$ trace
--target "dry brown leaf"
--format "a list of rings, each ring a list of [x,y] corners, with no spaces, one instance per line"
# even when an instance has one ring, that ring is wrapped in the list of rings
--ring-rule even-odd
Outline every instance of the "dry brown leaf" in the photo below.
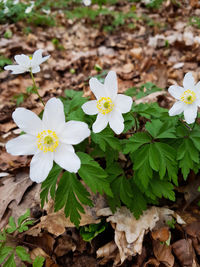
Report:
[[[186,240],[187,239],[182,239],[172,244],[172,248],[174,253],[178,259],[181,264],[181,266],[189,267],[193,266],[194,257],[193,253],[192,242],[190,239]]]
[[[115,260],[115,264],[116,266],[119,262],[120,264],[120,259],[119,252],[117,246],[114,241],[111,241],[105,245],[104,246],[99,248],[96,252],[97,254],[97,258],[104,258],[98,263],[101,265],[105,265],[108,261],[113,260]]]
[[[33,183],[30,179],[28,174],[24,172],[25,173],[20,173],[16,175],[16,177],[7,178],[3,181],[3,185],[1,186],[0,187],[0,218],[1,220],[3,216],[5,211],[6,211],[7,207],[12,201],[16,201],[16,202],[18,205],[21,201],[24,194],[28,187],[30,187]]]
[[[70,235],[66,235],[59,237],[57,241],[57,245],[54,251],[54,252],[58,258],[59,257],[62,256],[66,254],[70,251],[75,251],[76,249],[76,245],[73,239]]]
[[[170,235],[170,233],[168,227],[162,227],[162,228],[152,231],[151,235],[154,240],[159,240],[160,242],[164,242],[168,240]]]
[[[109,208],[105,208],[98,211],[96,215],[103,216],[109,216],[107,219],[108,222],[111,222],[111,224],[115,230],[115,242],[119,250],[120,254],[121,264],[130,256],[134,256],[142,253],[142,245],[144,236],[148,231],[153,229],[158,221],[163,221],[165,222],[169,220],[176,216],[178,223],[183,223],[180,217],[173,211],[166,208],[151,207],[151,208],[143,212],[143,213],[137,221],[132,213],[125,207],[122,207],[113,214]]]
[[[165,266],[169,267],[173,267],[174,265],[174,257],[171,252],[171,246],[167,246],[166,244],[162,244],[159,240],[154,240],[153,245],[153,249],[154,255],[158,261],[163,263]]]
[[[144,267],[146,267],[151,266],[152,267],[152,266],[157,267],[161,266],[160,265],[160,262],[156,259],[154,258],[152,258],[148,260],[144,265]]]

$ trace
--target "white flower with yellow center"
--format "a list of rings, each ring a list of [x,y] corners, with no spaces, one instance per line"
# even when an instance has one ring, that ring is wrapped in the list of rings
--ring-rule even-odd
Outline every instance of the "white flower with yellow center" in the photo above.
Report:
[[[91,5],[92,1],[90,0],[83,0],[84,5],[87,6]]]
[[[21,55],[17,55],[14,57],[16,62],[19,65],[8,65],[3,68],[6,70],[11,70],[12,72],[12,74],[18,74],[31,71],[32,73],[36,73],[40,71],[40,67],[39,65],[47,60],[50,56],[48,56],[42,57],[42,54],[43,50],[41,49],[39,49],[35,51],[32,57],[22,54]]]
[[[26,133],[9,141],[6,145],[7,152],[13,155],[34,155],[30,164],[30,179],[38,183],[44,181],[48,175],[53,165],[53,161],[54,161],[65,170],[76,173],[79,169],[81,164],[79,157],[75,153],[73,146],[81,142],[90,135],[90,131],[86,123],[77,121],[73,121],[65,122],[65,118],[63,104],[59,99],[51,98],[47,103],[45,107],[42,120],[34,113],[24,108],[17,108],[12,115],[13,119],[20,129]]]
[[[178,115],[184,112],[184,116],[185,120],[188,124],[194,123],[197,116],[198,106],[200,106],[200,83],[199,81],[196,85],[193,76],[191,72],[189,72],[184,76],[183,83],[183,87],[178,86],[174,85],[170,86],[168,90],[171,95],[178,100],[172,107],[169,111],[169,115],[172,116]]]
[[[117,134],[123,133],[124,127],[124,121],[122,113],[126,113],[130,111],[133,102],[131,97],[121,94],[117,94],[118,89],[116,72],[110,71],[106,77],[103,85],[95,78],[91,78],[89,82],[92,91],[97,99],[98,100],[93,100],[86,103],[82,105],[82,108],[85,113],[89,115],[94,115],[98,113],[97,118],[92,127],[94,132],[97,133],[101,132],[105,127],[109,124],[112,130]]]

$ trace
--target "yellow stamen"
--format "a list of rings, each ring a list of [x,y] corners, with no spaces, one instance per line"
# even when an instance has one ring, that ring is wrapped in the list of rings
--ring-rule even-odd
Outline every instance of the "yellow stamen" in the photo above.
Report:
[[[112,101],[110,97],[101,97],[100,100],[97,101],[97,107],[100,113],[104,115],[112,111],[114,107],[114,103]]]
[[[49,130],[45,130],[37,134],[38,141],[37,139],[37,145],[40,150],[44,152],[54,152],[56,149],[59,143],[59,140],[55,132],[56,131]]]
[[[32,60],[32,56],[29,56],[29,59]]]
[[[180,100],[187,104],[191,104],[195,101],[196,97],[196,96],[195,92],[188,89],[189,90],[184,91],[184,92],[181,96]]]

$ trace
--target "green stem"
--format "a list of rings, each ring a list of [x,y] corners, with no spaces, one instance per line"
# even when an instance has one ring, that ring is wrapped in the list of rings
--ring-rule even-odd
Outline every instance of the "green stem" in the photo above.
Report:
[[[135,132],[139,131],[138,130],[138,127],[137,120],[134,113],[131,113],[132,117],[133,116],[135,123]]]
[[[38,89],[36,85],[36,84],[32,71],[30,71],[30,73],[33,83],[33,88],[35,92],[38,96],[40,100],[43,105],[44,107],[45,105],[45,104],[42,99],[38,91]]]
[[[178,120],[181,121],[184,126],[191,131],[192,131],[194,127],[194,125],[192,129],[187,123],[186,123],[181,119]]]

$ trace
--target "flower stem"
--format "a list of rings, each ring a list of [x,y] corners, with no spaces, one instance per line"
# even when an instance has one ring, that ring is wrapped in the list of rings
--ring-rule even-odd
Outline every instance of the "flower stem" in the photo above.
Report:
[[[178,120],[181,121],[184,126],[191,131],[192,131],[194,127],[192,128],[185,122],[181,119]]]
[[[45,105],[38,91],[38,89],[36,85],[35,79],[31,70],[30,73],[33,83],[33,89],[34,91],[38,96],[40,100],[43,105],[44,107]]]
[[[136,113],[131,113],[132,117],[133,116],[135,123],[135,132],[139,131],[138,130],[138,126],[137,121],[135,114]]]

